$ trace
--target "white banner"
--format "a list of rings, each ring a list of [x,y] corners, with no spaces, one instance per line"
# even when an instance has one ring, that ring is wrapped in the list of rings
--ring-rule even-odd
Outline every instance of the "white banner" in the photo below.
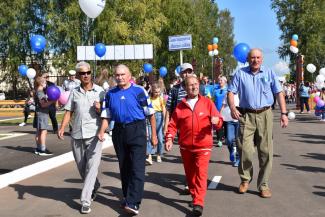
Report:
[[[192,49],[192,36],[190,35],[180,35],[176,36],[170,36],[168,37],[169,41],[169,51],[183,50],[188,49]]]

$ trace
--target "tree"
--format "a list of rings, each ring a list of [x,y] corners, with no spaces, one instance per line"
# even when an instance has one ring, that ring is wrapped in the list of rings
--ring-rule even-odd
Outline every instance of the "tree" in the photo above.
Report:
[[[324,14],[325,10],[325,1],[321,0],[272,0],[271,6],[277,15],[278,24],[282,32],[280,38],[283,42],[283,45],[279,47],[278,52],[281,58],[289,57],[293,67],[295,60],[295,55],[290,52],[289,47],[289,42],[293,34],[298,34],[299,38],[298,43],[299,53],[305,55],[305,63],[314,63],[318,69],[325,66],[325,18]],[[307,80],[311,80],[311,76],[309,72],[304,75]]]

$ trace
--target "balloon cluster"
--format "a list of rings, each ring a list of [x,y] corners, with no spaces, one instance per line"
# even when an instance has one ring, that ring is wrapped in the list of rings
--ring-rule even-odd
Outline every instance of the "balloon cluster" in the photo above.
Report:
[[[246,63],[249,51],[250,51],[250,48],[248,44],[244,43],[240,43],[238,44],[234,47],[233,54],[235,56],[236,60],[242,63]]]
[[[319,75],[316,76],[315,87],[316,85],[317,89],[321,90],[324,86],[325,88],[325,68],[321,68],[319,71]]]
[[[150,73],[153,71],[153,67],[152,64],[148,63],[145,63],[143,66],[143,68],[144,72],[149,74]],[[164,66],[163,66],[159,68],[159,74],[161,77],[165,77],[167,75],[168,71],[166,67]]]
[[[295,54],[297,54],[299,50],[297,47],[298,43],[297,40],[298,42],[298,36],[297,34],[293,34],[291,39],[290,42],[290,51]]]
[[[208,52],[209,56],[214,57],[212,56],[217,56],[219,53],[218,48],[218,44],[219,40],[218,37],[214,37],[212,41],[213,43],[214,44],[209,44],[208,47]]]

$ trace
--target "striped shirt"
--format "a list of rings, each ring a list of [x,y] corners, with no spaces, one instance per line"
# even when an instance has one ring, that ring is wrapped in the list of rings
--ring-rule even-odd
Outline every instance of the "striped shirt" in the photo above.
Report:
[[[184,90],[185,86],[183,86],[183,81],[182,83],[175,85],[171,90],[168,96],[167,103],[166,102],[166,107],[167,111],[169,111],[171,116],[173,111],[174,111],[176,107],[181,101],[181,100],[187,96],[187,94],[185,88]]]

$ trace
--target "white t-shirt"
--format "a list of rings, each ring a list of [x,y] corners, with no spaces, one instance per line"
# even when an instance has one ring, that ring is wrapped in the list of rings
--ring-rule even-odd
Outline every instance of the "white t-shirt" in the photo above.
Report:
[[[223,103],[223,107],[224,106],[221,112],[221,114],[223,118],[224,121],[228,122],[232,121],[237,122],[238,120],[233,119],[231,116],[231,111],[229,106],[227,102],[227,95],[225,95]],[[238,94],[235,94],[234,97],[234,104],[236,107],[239,106],[239,99]]]
[[[198,100],[198,97],[192,99],[188,98],[187,101],[187,102],[193,112],[194,108],[194,107]]]

